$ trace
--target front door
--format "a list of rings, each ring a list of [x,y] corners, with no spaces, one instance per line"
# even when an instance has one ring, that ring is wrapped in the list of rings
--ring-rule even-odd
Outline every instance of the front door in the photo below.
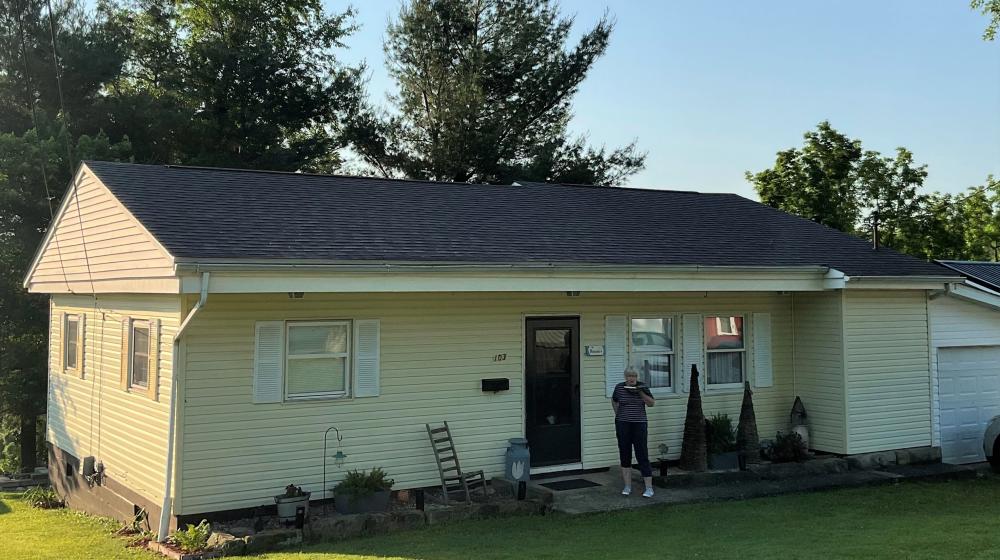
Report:
[[[526,436],[530,445],[531,465],[535,467],[581,462],[579,318],[526,318],[525,388],[526,394]]]

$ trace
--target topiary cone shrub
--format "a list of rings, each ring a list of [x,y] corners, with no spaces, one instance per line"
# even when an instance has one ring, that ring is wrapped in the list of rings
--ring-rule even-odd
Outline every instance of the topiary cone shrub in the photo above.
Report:
[[[692,363],[690,387],[682,444],[682,448],[679,465],[681,469],[698,472],[707,470],[707,447],[705,425],[705,418],[702,407],[702,402],[698,378],[698,371],[696,366]]]
[[[756,464],[760,462],[760,452],[759,439],[752,399],[752,392],[750,388],[749,382],[745,382],[744,392],[737,430],[737,450],[745,457],[748,464]]]

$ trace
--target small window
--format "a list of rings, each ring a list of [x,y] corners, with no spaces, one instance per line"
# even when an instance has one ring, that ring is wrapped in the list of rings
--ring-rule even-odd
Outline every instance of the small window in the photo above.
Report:
[[[744,318],[740,316],[711,316],[704,319],[707,364],[706,368],[707,384],[711,386],[732,387],[741,387],[746,379],[746,351],[744,335]]]
[[[629,364],[639,372],[640,380],[652,388],[672,388],[672,383],[674,348],[673,342],[674,338],[673,319],[668,317],[642,318],[632,317],[630,323],[630,333]]]
[[[292,399],[325,398],[347,396],[348,390],[349,355],[351,326],[346,320],[335,322],[307,322],[287,324],[286,372],[285,386],[286,398]]]
[[[149,384],[149,365],[150,343],[150,334],[149,323],[145,321],[133,321],[131,329],[130,360],[130,373],[129,386],[137,388],[147,389]]]
[[[80,357],[79,351],[80,331],[80,319],[79,315],[69,315],[65,315],[63,330],[63,366],[65,370],[77,370]]]

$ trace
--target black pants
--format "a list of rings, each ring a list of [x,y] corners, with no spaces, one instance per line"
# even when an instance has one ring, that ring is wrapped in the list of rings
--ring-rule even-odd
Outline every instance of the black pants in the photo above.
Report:
[[[648,456],[647,441],[647,422],[630,422],[616,421],[616,433],[620,457],[620,466],[630,468],[632,464],[632,452],[633,446],[640,472],[643,477],[652,477],[652,470]]]

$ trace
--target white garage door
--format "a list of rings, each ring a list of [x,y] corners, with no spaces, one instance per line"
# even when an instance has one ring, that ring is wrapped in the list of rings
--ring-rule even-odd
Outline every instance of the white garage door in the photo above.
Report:
[[[987,422],[994,416],[1000,414],[1000,346],[983,346],[959,348],[940,348],[938,352],[939,404],[942,454],[945,462],[957,464],[984,461],[982,442]]]

